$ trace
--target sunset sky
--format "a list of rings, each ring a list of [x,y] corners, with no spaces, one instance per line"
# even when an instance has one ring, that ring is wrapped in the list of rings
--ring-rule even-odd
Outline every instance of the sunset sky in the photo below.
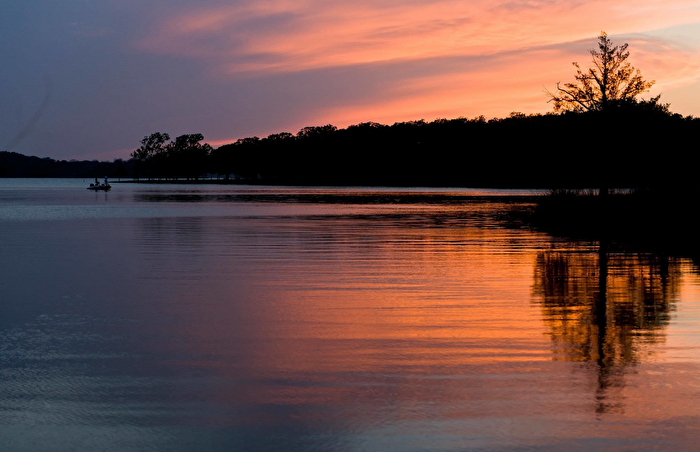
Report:
[[[200,132],[213,147],[244,137],[286,131],[295,133],[304,126],[331,124],[342,127],[370,120],[386,124],[407,120],[463,117],[503,117],[514,111],[532,113],[552,111],[543,89],[553,89],[557,81],[573,81],[573,60],[587,67],[599,33],[604,29],[617,45],[628,41],[632,64],[657,83],[647,97],[661,93],[673,112],[700,116],[700,0],[582,0],[577,2],[557,0],[357,0],[353,1],[267,0],[3,0],[0,9],[0,149],[60,159],[127,158],[143,136],[160,130],[173,136]]]

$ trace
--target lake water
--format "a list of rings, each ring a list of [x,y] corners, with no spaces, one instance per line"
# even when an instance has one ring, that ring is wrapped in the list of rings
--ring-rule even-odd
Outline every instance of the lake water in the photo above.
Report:
[[[529,208],[534,193],[485,190],[267,187],[115,184],[108,193],[86,191],[89,180],[0,180],[0,451],[550,451],[590,451],[697,450],[700,439],[700,277],[696,263],[687,259],[602,249],[598,242],[573,242],[523,228],[510,213]]]

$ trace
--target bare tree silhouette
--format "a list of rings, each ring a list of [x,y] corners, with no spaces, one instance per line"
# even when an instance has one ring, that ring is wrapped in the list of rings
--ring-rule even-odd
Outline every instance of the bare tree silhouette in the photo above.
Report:
[[[639,70],[634,68],[627,60],[630,54],[627,43],[615,47],[604,31],[598,38],[598,50],[592,49],[588,52],[592,55],[593,67],[584,71],[576,61],[571,64],[576,68],[575,83],[567,83],[562,87],[559,81],[555,92],[545,91],[550,98],[548,102],[553,102],[555,111],[602,111],[612,106],[635,101],[637,96],[647,91],[654,85],[655,81],[648,81],[643,78]]]

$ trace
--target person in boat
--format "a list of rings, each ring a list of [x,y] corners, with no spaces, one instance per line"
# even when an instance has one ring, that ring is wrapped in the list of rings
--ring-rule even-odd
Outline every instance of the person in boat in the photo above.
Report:
[[[96,176],[94,186],[99,186],[100,184],[97,177]]]
[[[107,186],[109,185],[108,181],[108,177],[106,175],[104,178],[104,185]]]

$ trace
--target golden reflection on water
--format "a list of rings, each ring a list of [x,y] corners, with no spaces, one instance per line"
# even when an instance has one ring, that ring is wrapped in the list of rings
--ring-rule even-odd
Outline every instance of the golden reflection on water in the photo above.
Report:
[[[276,199],[276,188],[248,200],[218,199],[217,189],[205,196],[187,194],[138,197],[134,217],[90,221],[6,222],[0,237],[3,303],[0,379],[4,410],[0,408],[0,450],[19,444],[32,451],[37,441],[47,450],[102,450],[410,450],[553,450],[695,450],[700,434],[700,333],[700,278],[691,261],[600,248],[597,243],[575,243],[498,222],[506,202],[470,200],[388,204],[386,192],[361,204],[328,200]]]
[[[650,346],[663,343],[674,305],[679,298],[682,276],[682,260],[664,256],[636,253],[611,253],[602,244],[597,254],[578,250],[540,252],[537,256],[534,274],[533,295],[541,307],[544,319],[554,346],[555,358],[576,362],[589,363],[595,367],[597,412],[602,413],[622,408],[620,390],[624,385],[624,375],[628,368],[638,363],[653,350]]]
[[[314,217],[143,220],[140,235],[146,273],[178,272],[182,279],[162,285],[160,296],[168,299],[167,312],[177,320],[165,325],[159,353],[200,357],[171,365],[221,377],[220,386],[208,393],[211,400],[232,407],[259,407],[252,411],[238,413],[235,423],[268,424],[351,425],[354,430],[370,431],[379,425],[392,430],[407,442],[417,441],[410,430],[427,422],[458,422],[463,434],[499,436],[504,424],[522,426],[522,418],[547,423],[547,433],[558,438],[587,438],[594,421],[613,420],[599,436],[620,442],[629,434],[645,436],[640,426],[659,419],[685,426],[688,422],[668,420],[673,412],[695,417],[697,410],[682,400],[681,387],[700,395],[700,389],[686,380],[697,371],[694,357],[668,376],[664,357],[666,336],[688,272],[686,260],[635,253],[612,252],[593,243],[578,245],[521,229],[504,229],[447,214],[443,219],[421,212],[404,211],[399,215],[334,215]],[[661,413],[647,412],[651,389]],[[625,419],[638,422],[623,431],[613,426]],[[429,434],[446,434],[432,424]]]
[[[185,278],[206,280],[206,297],[195,293],[187,302],[170,304],[168,309],[195,326],[177,331],[178,339],[168,345],[187,348],[192,355],[216,357],[217,371],[229,375],[244,373],[304,380],[309,383],[260,387],[244,396],[260,403],[304,404],[327,400],[367,400],[370,382],[396,379],[411,388],[399,395],[383,392],[384,397],[453,405],[469,394],[460,390],[462,376],[481,376],[531,369],[549,359],[546,338],[542,337],[537,311],[530,304],[533,250],[543,236],[526,234],[531,242],[522,242],[526,232],[468,226],[436,227],[419,220],[413,226],[405,219],[334,217],[312,221],[284,219],[227,220],[190,226],[163,227],[163,220],[146,222],[148,267],[162,269],[177,259],[182,268],[183,255],[194,251],[184,244],[215,236],[217,243],[203,241],[186,260],[192,265]],[[233,349],[244,355],[245,368],[225,356]],[[165,290],[177,290],[170,300],[184,298],[176,282]],[[425,386],[418,382],[440,377],[442,390],[435,391],[437,380]],[[154,250],[154,238],[170,245]],[[180,240],[183,230],[195,235],[186,241]],[[197,258],[200,252],[207,257],[206,262]],[[181,289],[190,290],[189,284],[183,283]]]

